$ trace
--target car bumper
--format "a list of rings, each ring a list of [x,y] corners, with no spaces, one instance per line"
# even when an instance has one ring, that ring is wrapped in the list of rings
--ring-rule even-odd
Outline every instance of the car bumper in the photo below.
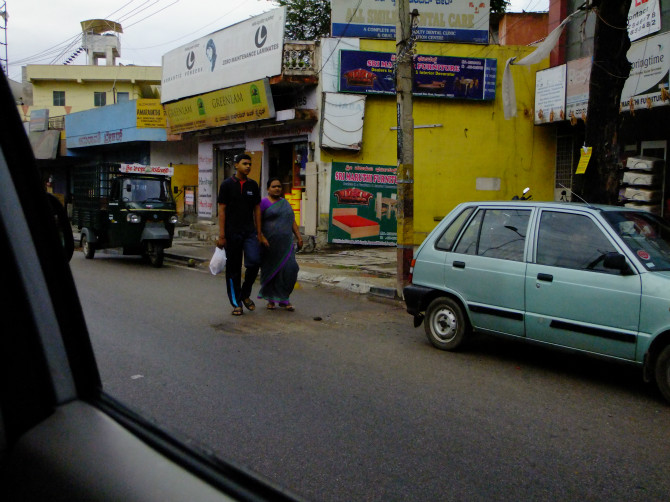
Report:
[[[414,316],[415,320],[415,327],[420,325],[423,319],[428,297],[433,293],[433,289],[415,285],[408,285],[403,290],[403,295],[408,313]]]

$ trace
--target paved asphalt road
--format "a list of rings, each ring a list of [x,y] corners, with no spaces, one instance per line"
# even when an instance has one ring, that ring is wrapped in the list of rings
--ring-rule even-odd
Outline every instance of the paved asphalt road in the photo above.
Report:
[[[106,391],[169,428],[183,433],[227,458],[246,466],[314,501],[552,500],[670,500],[670,408],[653,387],[643,383],[636,369],[481,336],[465,352],[447,353],[433,349],[399,304],[303,283],[294,294],[295,313],[262,310],[233,319],[226,301],[223,278],[172,264],[156,270],[135,258],[99,256],[89,261],[78,251],[71,262]]]

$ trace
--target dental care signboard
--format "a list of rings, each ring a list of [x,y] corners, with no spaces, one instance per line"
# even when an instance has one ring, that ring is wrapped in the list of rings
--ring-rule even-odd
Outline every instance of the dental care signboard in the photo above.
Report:
[[[281,74],[282,69],[283,39],[285,19],[285,7],[280,7],[201,38],[167,53],[162,58],[163,69],[161,91],[161,99],[162,103],[209,92]]]
[[[410,0],[410,11],[417,9],[419,13],[417,36],[418,40],[441,42],[488,43],[490,0]],[[347,37],[395,39],[397,9],[395,0],[337,0],[331,2],[332,37]]]
[[[624,85],[621,96],[621,105],[622,111],[633,111],[637,109],[645,109],[660,106],[670,106],[669,82],[670,74],[670,33],[666,32],[631,44],[627,57],[632,65],[629,76]]]

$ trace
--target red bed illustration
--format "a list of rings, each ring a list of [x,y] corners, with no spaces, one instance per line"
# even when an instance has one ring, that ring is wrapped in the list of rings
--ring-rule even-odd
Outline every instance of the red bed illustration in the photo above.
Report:
[[[332,224],[337,227],[348,233],[351,238],[358,238],[375,236],[379,235],[380,229],[379,223],[362,217],[357,214],[357,209],[353,208],[335,208],[332,212]]]

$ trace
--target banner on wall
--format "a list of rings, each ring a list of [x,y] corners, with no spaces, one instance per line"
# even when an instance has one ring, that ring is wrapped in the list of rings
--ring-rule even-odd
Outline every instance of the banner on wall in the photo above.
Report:
[[[489,35],[490,0],[464,1],[442,0],[409,0],[410,10],[417,9],[419,13],[418,27],[415,34],[419,40],[439,42],[455,42],[487,44]],[[333,37],[347,37],[395,40],[396,20],[396,0],[339,0],[331,2],[331,21]]]
[[[165,111],[159,99],[138,99],[136,102],[136,126],[139,128],[166,128],[167,125]]]
[[[495,91],[497,71],[497,59],[423,55],[415,55],[414,60],[414,72],[413,95],[418,96],[455,99],[488,100],[495,100]],[[340,55],[340,74],[339,91],[360,94],[384,94],[395,95],[395,83],[394,74],[395,54],[383,52],[341,50]]]
[[[332,170],[328,243],[395,246],[397,242],[397,166],[346,163],[332,162]]]
[[[566,120],[565,108],[566,106],[566,80],[567,66],[565,64],[536,72],[535,114],[534,121],[536,125],[556,122]]]
[[[264,79],[228,88],[170,103],[165,105],[168,125],[168,134],[176,134],[239,123],[255,121],[275,117],[275,111],[268,80]]]

